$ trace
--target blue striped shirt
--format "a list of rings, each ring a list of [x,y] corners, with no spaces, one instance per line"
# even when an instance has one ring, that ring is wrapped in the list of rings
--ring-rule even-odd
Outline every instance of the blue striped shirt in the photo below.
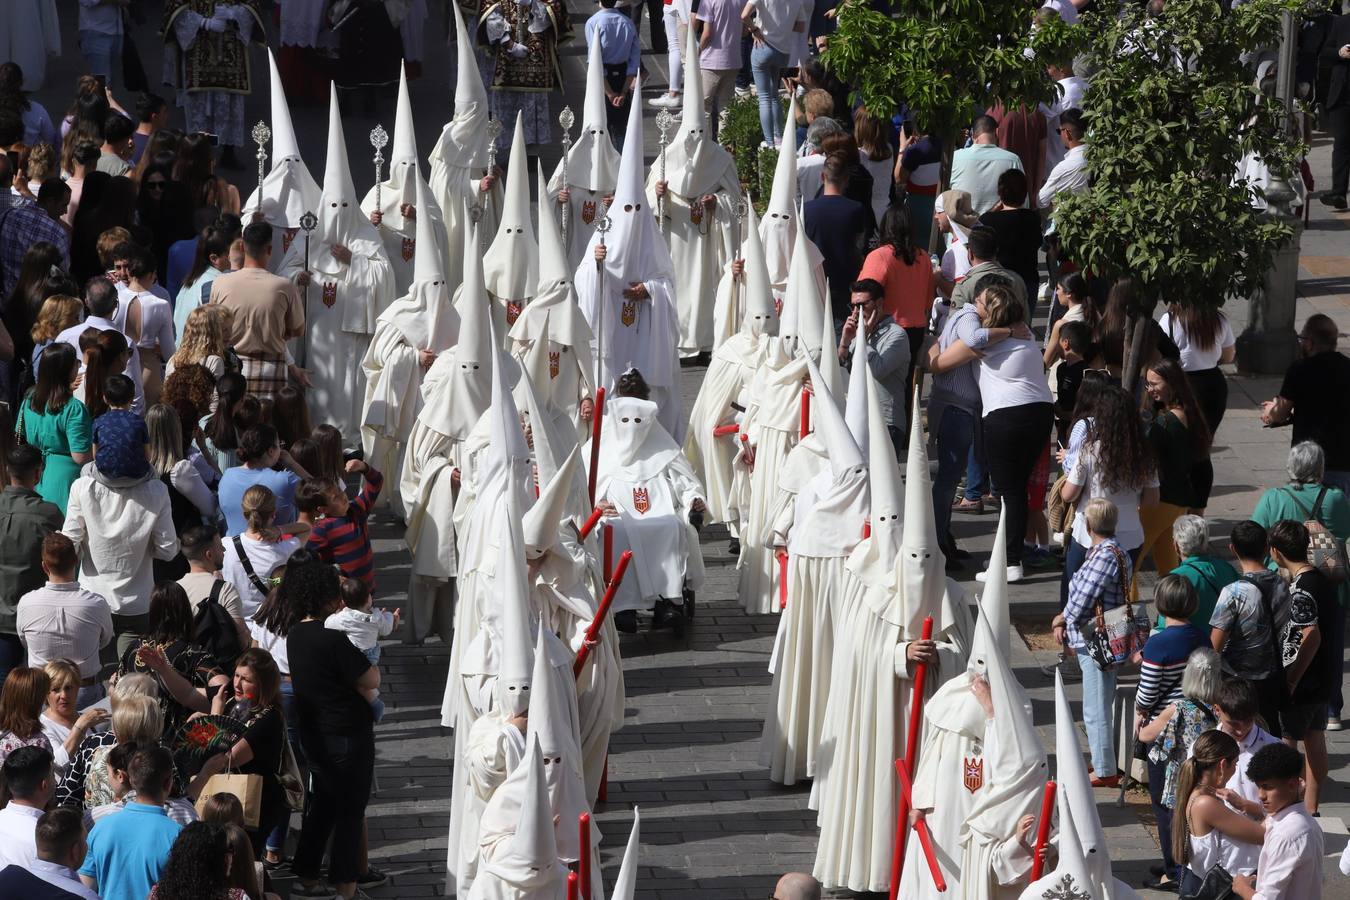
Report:
[[[1136,698],[1136,709],[1146,716],[1155,715],[1168,705],[1182,699],[1181,683],[1188,659],[1194,650],[1209,644],[1207,635],[1193,624],[1169,626],[1151,635],[1143,647],[1141,671]]]

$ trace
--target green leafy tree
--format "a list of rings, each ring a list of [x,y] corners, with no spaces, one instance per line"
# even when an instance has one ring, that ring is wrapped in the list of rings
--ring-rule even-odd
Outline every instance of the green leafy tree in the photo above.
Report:
[[[860,0],[845,0],[838,6],[837,27],[823,59],[844,82],[853,86],[865,106],[876,115],[887,116],[903,102],[921,131],[944,138],[949,152],[954,138],[968,125],[975,109],[1001,101],[1008,107],[1053,100],[1055,87],[1045,74],[1045,61],[1070,59],[1083,40],[1082,28],[1067,26],[1054,14],[1037,17],[1038,0],[896,0],[894,16],[879,12]]]
[[[1292,225],[1253,206],[1254,186],[1238,175],[1240,162],[1254,153],[1279,177],[1290,175],[1302,149],[1285,124],[1284,109],[1277,99],[1254,86],[1253,52],[1278,44],[1282,11],[1298,9],[1300,0],[1252,0],[1228,11],[1220,0],[1168,0],[1162,12],[1153,17],[1145,6],[1130,4],[1119,17],[1094,17],[1088,24],[1095,70],[1083,104],[1088,119],[1087,158],[1092,185],[1086,193],[1057,199],[1052,215],[1068,257],[1108,281],[1127,276],[1133,281],[1132,322],[1162,303],[1221,305],[1229,295],[1246,296],[1259,286],[1275,252],[1292,236]],[[1133,383],[1137,352],[1131,326],[1127,339],[1126,382]]]

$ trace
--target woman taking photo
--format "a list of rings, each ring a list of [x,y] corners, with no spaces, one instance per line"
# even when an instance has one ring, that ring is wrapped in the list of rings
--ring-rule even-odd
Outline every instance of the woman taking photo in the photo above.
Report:
[[[1226,315],[1218,308],[1204,304],[1181,306],[1174,304],[1159,318],[1159,327],[1176,344],[1180,354],[1180,363],[1209,429],[1211,439],[1216,434],[1226,412],[1228,386],[1221,365],[1231,363],[1235,357],[1235,336]],[[1213,465],[1207,454],[1204,458],[1195,460],[1192,476],[1193,501],[1191,511],[1203,516],[1213,484]]]
[[[280,589],[280,599],[295,624],[282,623],[281,634],[286,640],[301,736],[311,773],[311,792],[306,802],[301,837],[292,866],[302,885],[302,896],[317,896],[321,861],[331,834],[329,882],[340,897],[354,897],[363,854],[365,813],[372,783],[374,751],[372,708],[360,691],[379,688],[380,671],[339,632],[324,627],[326,617],[341,608],[338,571],[306,550],[290,558]]]
[[[15,750],[26,745],[52,749],[42,726],[41,713],[49,691],[50,681],[44,670],[30,667],[18,667],[10,671],[0,691],[0,764]]]
[[[929,370],[937,374],[978,359],[984,443],[994,490],[1001,495],[1006,515],[1007,576],[1010,583],[1022,580],[1024,543],[1029,514],[1028,483],[1038,460],[1047,451],[1053,419],[1052,398],[1044,376],[1041,355],[1024,321],[1025,309],[1004,279],[998,278],[978,293],[975,303],[983,328],[999,341],[976,349],[959,340],[939,352],[936,343],[929,351]],[[976,575],[978,581],[986,581],[986,571]],[[995,278],[991,275],[980,284],[984,285]]]
[[[1146,423],[1146,437],[1155,455],[1159,480],[1159,502],[1140,511],[1144,535],[1137,563],[1142,566],[1143,559],[1151,554],[1159,575],[1169,573],[1180,564],[1172,539],[1172,524],[1192,506],[1195,494],[1192,481],[1196,460],[1209,457],[1210,432],[1180,365],[1173,360],[1160,359],[1145,371],[1145,390],[1153,404],[1152,417]]]
[[[49,741],[58,775],[64,771],[71,758],[78,750],[87,732],[92,728],[108,721],[110,712],[100,706],[89,706],[80,713],[78,699],[81,689],[82,678],[78,667],[68,659],[49,660],[43,667],[50,682],[45,708],[41,715],[42,728]]]
[[[21,403],[16,430],[18,441],[36,446],[43,454],[43,471],[36,490],[43,499],[54,504],[65,514],[71,486],[79,476],[81,467],[92,459],[91,416],[82,403],[73,396],[73,386],[79,373],[79,362],[74,347],[62,343],[49,346],[40,359],[37,383]]]
[[[1237,770],[1240,748],[1232,737],[1220,731],[1210,729],[1195,740],[1191,756],[1179,767],[1172,838],[1172,852],[1180,864],[1180,892],[1190,895],[1198,891],[1208,871],[1221,864],[1230,875],[1247,873],[1240,868],[1243,859],[1255,858],[1264,838],[1264,809],[1225,787]]]

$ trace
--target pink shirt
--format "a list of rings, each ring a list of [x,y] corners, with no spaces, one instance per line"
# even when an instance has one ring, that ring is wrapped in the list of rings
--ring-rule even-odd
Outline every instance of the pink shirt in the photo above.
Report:
[[[710,42],[700,51],[700,67],[705,70],[715,71],[736,70],[741,69],[741,42],[742,28],[740,16],[743,5],[735,0],[702,0],[695,16],[711,33]]]

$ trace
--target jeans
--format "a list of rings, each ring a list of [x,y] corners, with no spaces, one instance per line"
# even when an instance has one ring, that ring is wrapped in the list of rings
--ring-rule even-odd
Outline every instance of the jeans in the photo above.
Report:
[[[1157,763],[1149,761],[1147,765],[1149,791],[1161,848],[1163,864],[1168,877],[1177,877],[1177,865],[1172,852],[1172,826],[1173,810],[1161,803],[1165,779],[1166,763]]]
[[[310,761],[310,791],[304,812],[302,829],[293,865],[296,875],[305,881],[318,880],[325,848],[331,835],[329,883],[335,885],[354,883],[361,873],[357,871],[364,838],[365,814],[371,791],[374,759],[374,738],[371,730],[351,735],[307,734],[304,741]]]
[[[377,696],[371,703],[373,718],[376,723],[382,720],[385,710],[385,706],[384,701]],[[378,667],[381,653],[380,647],[378,645],[361,651],[373,667]]]
[[[976,421],[974,414],[956,407],[949,406],[944,409],[938,426],[936,440],[938,467],[933,486],[933,498],[936,530],[940,541],[948,537],[950,529],[952,498],[963,468],[974,444]]]
[[[0,684],[1,686],[11,670],[21,667],[26,666],[26,650],[16,634],[0,634]]]
[[[778,87],[781,71],[788,63],[788,56],[767,44],[752,48],[751,57],[751,67],[758,97],[759,114],[761,129],[765,142],[775,147],[781,140],[783,129],[778,91]]]
[[[1008,566],[1021,566],[1029,511],[1027,484],[1039,458],[1047,445],[1053,422],[1053,412],[1051,403],[1032,403],[1003,408],[986,413],[983,418],[983,432],[992,483],[1000,495],[1006,522],[1005,546]]]
[[[114,86],[114,80],[121,81],[123,34],[112,35],[89,31],[79,31],[80,47],[92,74],[104,76],[106,86],[110,88]]]
[[[966,474],[966,483],[964,495],[965,499],[971,502],[979,500],[989,489],[989,476],[986,463],[982,455],[972,442],[968,455]]]
[[[741,39],[741,67],[737,73],[735,81],[737,89],[748,90],[752,83],[752,63],[753,37],[748,33],[744,33]]]
[[[1116,688],[1117,675],[1115,670],[1102,670],[1085,649],[1075,650],[1082,672],[1084,725],[1089,739],[1090,757],[1097,776],[1102,778],[1114,776],[1117,772],[1117,764],[1114,749],[1114,730],[1112,720],[1112,706]]]

